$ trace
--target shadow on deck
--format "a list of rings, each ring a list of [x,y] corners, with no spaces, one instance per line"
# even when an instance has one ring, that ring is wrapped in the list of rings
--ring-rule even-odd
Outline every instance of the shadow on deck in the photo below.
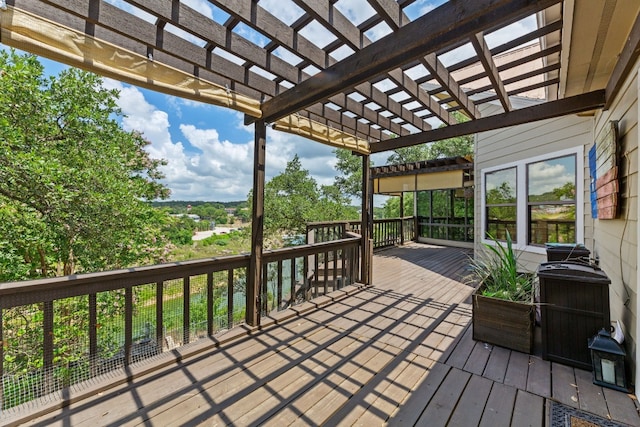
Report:
[[[468,252],[458,249],[412,244],[377,253],[374,258],[374,286],[367,288],[352,287],[333,297],[323,297],[311,304],[281,313],[265,322],[260,330],[237,329],[223,336],[202,340],[182,353],[177,352],[157,371],[141,366],[138,378],[105,390],[97,386],[94,394],[32,421],[28,425],[93,426],[150,425],[353,425],[458,425],[463,426],[546,425],[549,399],[632,425],[640,425],[635,401],[626,395],[592,385],[590,373],[519,353],[473,341],[469,325],[471,317],[470,295],[473,289],[464,283]]]

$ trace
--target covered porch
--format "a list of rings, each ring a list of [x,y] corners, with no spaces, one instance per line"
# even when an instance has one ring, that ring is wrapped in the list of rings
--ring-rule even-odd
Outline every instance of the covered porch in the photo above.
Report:
[[[92,383],[90,388],[68,390],[70,404],[29,421],[29,425],[251,425],[432,425],[522,425],[545,426],[551,414],[553,405],[562,404],[563,414],[570,408],[586,411],[614,422],[639,426],[638,404],[633,396],[592,385],[591,373],[542,360],[539,356],[523,354],[472,341],[470,294],[474,288],[465,283],[467,250],[412,243],[375,253],[373,263],[373,286],[352,285],[264,319],[260,329],[242,326],[162,355],[159,359],[129,366],[130,380],[123,372]],[[30,416],[36,415],[47,406],[32,409]],[[22,417],[15,417],[4,422],[18,422]]]

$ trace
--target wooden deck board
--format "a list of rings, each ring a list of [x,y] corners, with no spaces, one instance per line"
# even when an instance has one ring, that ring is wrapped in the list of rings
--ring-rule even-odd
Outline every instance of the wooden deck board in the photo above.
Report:
[[[464,370],[473,374],[482,375],[485,369],[486,365],[491,353],[491,346],[485,344],[477,341],[464,366]]]
[[[546,403],[548,398],[631,425],[640,425],[635,402],[625,394],[592,385],[590,373],[498,347],[474,341],[472,337],[470,295],[472,289],[462,279],[467,258],[463,250],[410,243],[405,247],[386,250],[374,256],[373,286],[297,315],[292,311],[277,314],[277,323],[176,362],[156,371],[26,423],[39,426],[204,425],[371,425],[523,425],[544,426],[546,421]]]
[[[470,378],[472,374],[456,369],[451,369],[431,400],[427,405],[424,411],[415,424],[419,426],[428,426],[433,427],[442,426],[446,426],[449,418]]]
[[[389,421],[389,425],[405,425],[410,426],[414,425],[421,416],[427,404],[438,390],[451,368],[443,364],[436,363],[426,372],[409,398],[397,410],[392,416]]]
[[[541,427],[545,425],[544,414],[544,398],[522,390],[518,390],[516,397],[513,415],[511,421],[511,425],[515,426],[530,427]]]
[[[576,369],[574,371],[578,392],[579,404],[579,408],[606,418],[609,413],[602,388],[592,383],[592,373],[587,371]]]
[[[529,370],[527,378],[527,385],[526,390],[534,394],[544,397],[551,397],[551,377],[550,362],[535,356],[530,356],[529,361]]]
[[[628,424],[634,426],[640,425],[639,421],[638,409],[636,406],[635,401],[629,398],[625,393],[621,393],[607,388],[602,388],[610,415],[614,419]]]
[[[510,426],[514,405],[516,395],[518,390],[513,387],[498,383],[493,384],[479,427],[491,427]]]
[[[457,406],[452,415],[448,425],[455,426],[475,426],[479,424],[492,386],[492,381],[477,375],[473,375],[470,379],[464,391],[461,396]]]
[[[511,355],[505,376],[504,384],[520,389],[526,389],[529,364],[529,355],[512,351]]]
[[[574,368],[557,363],[552,363],[552,374],[553,380],[552,395],[553,399],[565,405],[577,408],[580,408],[578,393],[579,388],[576,380]],[[582,393],[580,393],[580,397],[582,397]]]
[[[483,374],[483,376],[496,382],[503,383],[505,378],[507,368],[511,352],[510,350],[497,346],[492,346],[491,353]]]

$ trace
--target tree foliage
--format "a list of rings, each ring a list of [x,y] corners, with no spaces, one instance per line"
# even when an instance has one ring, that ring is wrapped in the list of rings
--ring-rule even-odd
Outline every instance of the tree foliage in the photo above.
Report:
[[[140,134],[123,131],[116,119],[122,114],[116,105],[118,93],[103,88],[101,79],[96,75],[75,69],[68,69],[56,76],[46,77],[42,66],[34,56],[18,54],[12,51],[0,51],[0,183],[0,280],[13,280],[119,267],[158,257],[163,249],[159,231],[166,215],[145,201],[168,196],[168,190],[159,182],[161,161],[150,158],[145,148],[149,144]]]
[[[278,238],[284,235],[305,233],[307,223],[318,221],[329,221],[354,219],[358,217],[357,210],[349,204],[350,201],[337,186],[319,186],[308,170],[302,168],[301,162],[296,154],[292,160],[288,162],[284,171],[265,184],[264,219],[264,230],[267,235]],[[251,204],[253,201],[253,196],[250,192],[249,199]]]
[[[336,155],[337,161],[335,168],[339,174],[335,178],[334,184],[343,194],[361,199],[362,195],[362,158],[345,149],[337,149],[332,152]]]
[[[394,150],[387,159],[388,164],[401,164],[433,159],[460,156],[472,155],[474,150],[474,139],[473,135],[467,135],[456,137],[424,144],[401,148]],[[457,122],[463,122],[469,119],[460,113],[454,112],[453,114]]]
[[[443,158],[472,155],[474,151],[474,138],[471,134],[466,136],[456,137],[430,143],[401,148],[394,150],[387,159],[387,164],[401,164]],[[399,199],[395,197],[391,197],[385,203],[384,207],[385,217],[399,217]],[[405,213],[409,213],[413,212],[413,196],[405,197],[404,204],[404,209]],[[458,122],[462,122],[468,120],[465,116],[457,112],[452,113]],[[441,204],[447,204],[449,199],[447,195],[446,197],[437,197],[437,201]],[[424,211],[424,201],[418,197],[418,211]]]

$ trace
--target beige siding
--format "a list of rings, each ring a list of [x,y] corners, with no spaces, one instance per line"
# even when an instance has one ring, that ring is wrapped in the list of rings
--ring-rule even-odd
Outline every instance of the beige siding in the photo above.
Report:
[[[601,267],[607,274],[612,282],[610,286],[611,318],[623,321],[626,331],[626,348],[631,360],[638,360],[636,345],[638,341],[637,318],[638,307],[637,286],[637,254],[638,168],[638,90],[637,72],[633,72],[627,79],[621,92],[608,111],[599,112],[595,119],[595,134],[611,120],[617,120],[619,132],[619,153],[621,213],[617,220],[595,220],[594,227],[595,255],[599,258]]]
[[[584,227],[585,231],[583,242],[589,249],[593,249],[593,222],[590,215],[588,151],[593,142],[593,118],[574,115],[482,133],[477,135],[475,159],[476,192],[475,203],[475,233],[476,251],[481,247],[482,214],[481,173],[483,169],[515,162],[579,146],[584,146]],[[546,261],[546,255],[529,252],[520,252],[519,259],[528,270],[535,271],[540,263]],[[491,114],[490,110],[482,113]]]

